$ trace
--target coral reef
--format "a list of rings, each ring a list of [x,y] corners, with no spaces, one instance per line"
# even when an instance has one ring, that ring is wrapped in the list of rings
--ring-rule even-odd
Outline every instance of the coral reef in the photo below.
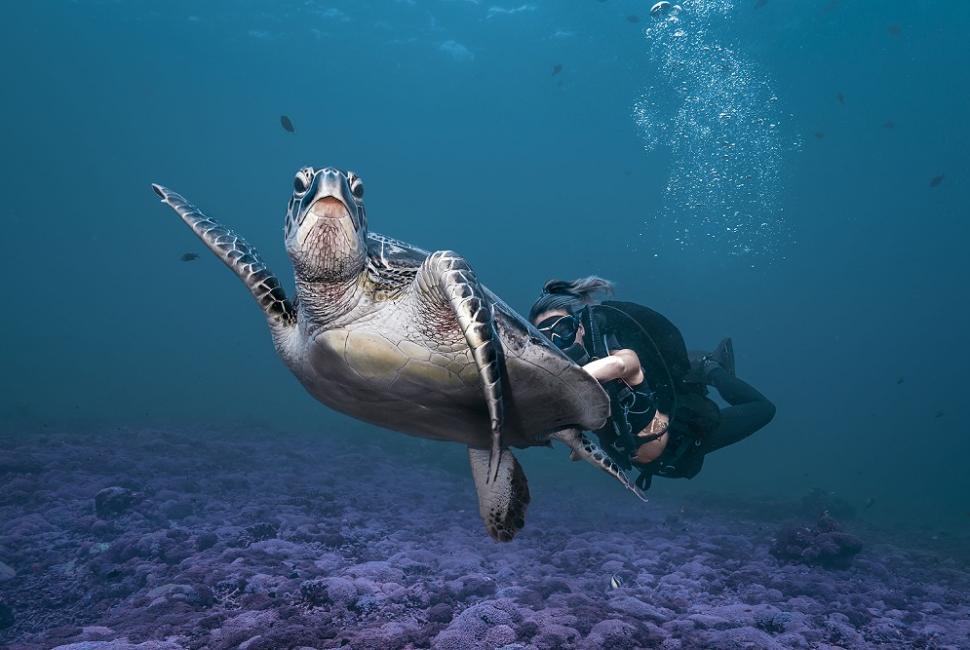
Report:
[[[831,570],[832,559],[849,553],[820,550],[809,565],[776,560],[766,524],[720,508],[683,511],[658,500],[643,505],[588,469],[565,461],[555,481],[537,468],[532,483],[535,500],[524,531],[510,544],[493,543],[483,532],[470,476],[447,464],[461,457],[460,450],[420,441],[395,444],[393,455],[371,443],[350,443],[327,437],[126,431],[113,434],[0,437],[0,648],[69,650],[290,649],[400,649],[707,648],[956,648],[970,645],[970,576],[961,564],[870,540],[845,569]],[[804,548],[782,534],[775,549],[828,548],[825,538],[845,534],[823,521]],[[552,463],[536,449],[520,455],[525,465]],[[610,576],[619,576],[622,586],[610,589]]]
[[[772,555],[782,560],[826,567],[843,569],[848,568],[852,560],[863,548],[862,539],[843,531],[839,523],[826,512],[821,515],[814,526],[806,526],[798,524],[790,524],[781,530],[771,550]]]

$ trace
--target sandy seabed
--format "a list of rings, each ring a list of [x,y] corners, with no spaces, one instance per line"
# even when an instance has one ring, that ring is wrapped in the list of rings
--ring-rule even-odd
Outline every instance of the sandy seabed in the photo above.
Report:
[[[0,437],[0,647],[15,649],[121,650],[350,648],[523,649],[594,648],[730,649],[829,648],[970,648],[970,572],[964,563],[873,539],[873,532],[816,530],[814,520],[787,532],[788,545],[777,558],[784,522],[773,512],[759,515],[751,506],[737,510],[654,500],[644,505],[617,489],[590,490],[592,469],[563,462],[563,474],[586,472],[581,482],[550,486],[533,477],[534,497],[525,530],[510,544],[489,540],[479,520],[471,478],[434,464],[427,442],[396,458],[373,444],[300,436],[246,436],[214,432],[119,431],[94,435],[54,434]],[[623,583],[610,589],[613,574]]]

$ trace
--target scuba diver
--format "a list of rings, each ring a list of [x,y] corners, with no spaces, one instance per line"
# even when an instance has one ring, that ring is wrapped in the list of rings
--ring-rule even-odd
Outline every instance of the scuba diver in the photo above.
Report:
[[[611,417],[604,427],[595,432],[604,450],[624,469],[636,468],[641,472],[636,485],[647,491],[654,475],[671,478],[693,478],[700,471],[705,455],[742,440],[768,424],[774,418],[775,406],[761,393],[735,376],[732,340],[724,339],[712,353],[688,353],[680,331],[663,315],[636,303],[598,300],[598,296],[613,294],[613,284],[595,275],[573,281],[549,280],[530,311],[529,320],[569,357],[602,383],[611,400]],[[708,397],[708,387],[714,388],[729,406],[722,409]]]

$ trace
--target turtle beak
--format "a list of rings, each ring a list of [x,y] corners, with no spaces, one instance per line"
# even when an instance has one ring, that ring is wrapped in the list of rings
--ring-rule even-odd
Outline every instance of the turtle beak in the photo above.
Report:
[[[336,219],[349,217],[353,223],[354,228],[359,231],[364,223],[363,214],[363,207],[354,199],[346,176],[338,171],[328,168],[318,171],[303,201],[304,208],[302,221],[309,216],[315,217],[314,221],[321,219]]]

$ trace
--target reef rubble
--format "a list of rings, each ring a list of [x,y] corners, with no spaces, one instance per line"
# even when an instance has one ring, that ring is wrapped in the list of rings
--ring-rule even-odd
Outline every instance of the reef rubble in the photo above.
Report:
[[[568,484],[563,478],[578,467],[565,461],[554,484],[541,470],[532,479],[534,498],[525,529],[512,543],[498,544],[487,537],[478,516],[471,477],[435,461],[435,443],[413,442],[414,453],[393,454],[374,444],[304,436],[250,436],[213,432],[128,431],[95,435],[50,434],[0,437],[0,646],[14,650],[345,649],[533,650],[561,648],[762,649],[813,648],[970,648],[970,572],[958,562],[868,539],[851,538],[851,561],[790,562],[771,553],[795,547],[780,527],[713,508],[688,511],[657,499],[643,505],[602,479],[602,491],[591,474]],[[808,524],[817,535],[851,534]],[[532,452],[520,454],[528,472]]]

